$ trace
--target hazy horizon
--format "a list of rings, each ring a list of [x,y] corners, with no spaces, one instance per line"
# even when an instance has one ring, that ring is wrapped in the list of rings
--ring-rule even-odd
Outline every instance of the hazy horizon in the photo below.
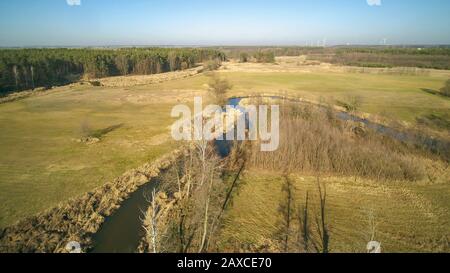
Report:
[[[327,0],[315,1],[307,0],[299,1],[285,0],[209,1],[201,0],[183,1],[179,0],[155,1],[136,0],[132,1],[116,0],[47,0],[37,1],[18,0],[0,2],[0,47],[75,47],[168,45],[177,46],[195,45],[200,46],[257,46],[354,45],[445,45],[450,44],[450,2],[435,0],[353,0],[343,1]]]
[[[223,48],[242,47],[242,48],[249,47],[261,48],[268,47],[266,48],[287,47],[311,47],[310,45],[292,44],[266,44],[262,45],[254,44],[243,45],[227,44],[202,44],[184,45],[182,44],[176,45],[154,44],[130,45],[38,45],[16,46],[0,46],[0,49],[50,49],[54,48],[56,49],[60,48],[73,49],[100,48],[109,48],[113,49],[116,48],[210,48],[208,47],[214,48],[225,47]],[[430,47],[428,48],[442,47],[449,48],[450,44],[388,44],[384,45],[368,44],[338,44],[334,45],[327,45],[326,48],[341,47],[377,47],[382,48],[397,47],[401,48]]]

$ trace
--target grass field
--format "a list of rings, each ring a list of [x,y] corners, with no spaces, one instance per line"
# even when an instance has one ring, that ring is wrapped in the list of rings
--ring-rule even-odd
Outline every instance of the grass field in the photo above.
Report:
[[[371,235],[369,223],[369,215],[373,214],[376,224],[375,240],[382,243],[383,252],[431,252],[448,251],[449,242],[442,238],[450,237],[450,201],[448,197],[450,193],[450,182],[437,184],[419,184],[386,182],[382,183],[351,178],[331,178],[322,178],[326,186],[327,194],[327,214],[330,233],[330,251],[335,252],[365,252],[367,243],[371,240]],[[279,211],[280,202],[283,197],[282,189],[283,179],[280,174],[267,172],[260,170],[251,170],[246,173],[239,189],[226,216],[221,235],[221,247],[229,251],[235,251],[235,245],[243,245],[257,246],[266,242],[268,238],[273,238],[281,219]],[[317,181],[315,177],[307,177],[296,174],[291,176],[294,180],[296,207],[304,204],[306,192],[310,193],[310,201],[314,212],[310,219],[313,223],[318,204]]]
[[[348,101],[349,97],[358,96],[363,100],[360,111],[414,124],[417,118],[434,114],[450,122],[450,98],[431,94],[423,90],[439,90],[450,77],[450,71],[437,71],[429,70],[425,73],[417,75],[390,74],[376,73],[380,69],[365,69],[373,73],[360,73],[350,72],[346,69],[332,66],[317,66],[313,67],[299,66],[289,58],[286,60],[281,57],[280,64],[224,63],[224,69],[218,71],[222,77],[227,78],[233,87],[228,96],[234,96],[264,93],[274,94],[278,93],[301,97],[315,101],[323,101],[334,104],[338,101]],[[144,90],[149,89],[164,92],[175,90],[187,91],[198,90],[206,90],[209,79],[205,74],[193,77],[158,84],[136,87]]]
[[[225,63],[224,68],[219,73],[230,81],[233,87],[229,95],[245,95],[263,93],[274,94],[278,93],[301,97],[315,101],[322,101],[334,104],[338,101],[348,102],[349,98],[357,96],[361,98],[362,104],[359,111],[371,114],[379,115],[386,118],[406,122],[414,126],[417,118],[434,115],[450,123],[450,98],[432,94],[424,90],[439,90],[450,77],[450,71],[438,71],[428,70],[417,75],[391,74],[375,73],[381,69],[366,69],[369,73],[361,73],[351,72],[347,69],[331,66],[299,66],[291,60],[287,61],[281,58],[279,65],[269,64]],[[205,90],[209,80],[204,74],[194,77],[157,84],[150,86],[141,86],[142,89],[171,90]]]
[[[49,208],[61,202],[91,190],[116,177],[128,170],[155,159],[171,150],[176,145],[171,141],[168,128],[173,121],[170,117],[170,111],[176,100],[169,97],[160,96],[151,91],[129,91],[118,88],[78,86],[72,88],[66,87],[44,96],[39,96],[0,105],[0,201],[0,226],[6,226],[21,218]],[[103,131],[100,142],[93,144],[82,143],[78,141],[86,127],[93,131]]]
[[[233,94],[272,93],[285,93],[291,96],[297,96],[316,101],[322,100],[334,104],[337,100],[347,102],[350,97],[357,96],[361,98],[362,104],[359,111],[379,115],[389,118],[408,122],[414,124],[417,118],[433,114],[450,121],[450,98],[431,94],[423,90],[439,90],[450,77],[450,71],[435,71],[431,70],[415,75],[388,73],[384,73],[379,69],[366,69],[367,73],[350,72],[351,69],[325,65],[313,67],[296,67],[296,62],[280,60],[278,65],[269,64],[229,64],[227,70],[223,70],[223,74],[227,77],[234,86]]]
[[[209,77],[203,74],[156,84],[134,86],[132,79],[121,87],[95,87],[78,84],[57,88],[47,95],[32,96],[25,99],[0,105],[0,206],[0,227],[9,225],[22,218],[51,207],[61,202],[99,186],[129,169],[156,158],[173,148],[175,144],[170,139],[168,126],[174,121],[170,117],[170,111],[173,105],[186,101],[191,101],[195,95],[203,94],[208,88]],[[276,65],[268,64],[248,64],[226,63],[219,73],[228,79],[233,86],[229,96],[264,92],[273,93],[287,93],[317,101],[323,99],[330,101],[345,100],[350,96],[356,95],[364,98],[361,111],[386,116],[413,123],[417,117],[433,114],[449,120],[450,99],[422,91],[422,89],[438,90],[450,76],[449,71],[431,72],[425,75],[392,75],[365,73],[352,73],[328,66],[298,66],[293,60]],[[86,126],[95,131],[106,131],[100,142],[90,145],[77,142]]]

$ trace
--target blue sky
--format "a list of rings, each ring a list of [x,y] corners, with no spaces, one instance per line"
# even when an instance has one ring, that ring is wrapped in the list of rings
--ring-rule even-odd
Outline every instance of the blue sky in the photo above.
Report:
[[[379,44],[385,38],[387,44],[450,44],[450,1],[444,0],[226,0],[48,0],[0,0],[0,46],[54,46],[147,45],[302,45],[326,41],[327,45],[340,44]]]

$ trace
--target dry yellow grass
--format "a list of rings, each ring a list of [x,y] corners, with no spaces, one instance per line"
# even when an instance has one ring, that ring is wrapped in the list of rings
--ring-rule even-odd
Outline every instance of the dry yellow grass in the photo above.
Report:
[[[0,172],[0,227],[8,226],[25,217],[33,215],[91,190],[120,175],[130,169],[151,161],[166,153],[178,145],[170,137],[170,126],[174,120],[170,115],[172,107],[182,101],[188,102],[193,99],[192,92],[186,91],[167,90],[161,93],[158,89],[95,87],[87,85],[74,85],[56,88],[47,93],[40,93],[18,101],[0,104]],[[106,131],[99,142],[88,145],[79,141],[83,134],[83,126],[93,131]]]
[[[330,247],[332,252],[365,252],[367,243],[370,239],[369,214],[373,214],[377,222],[375,240],[382,242],[383,252],[432,252],[449,251],[450,231],[448,227],[450,223],[450,185],[448,181],[443,183],[424,185],[396,182],[377,183],[373,181],[345,178],[330,177],[320,179],[325,183],[327,190],[327,212],[331,236]],[[237,244],[257,246],[274,237],[281,216],[278,210],[280,202],[283,198],[282,189],[283,179],[280,174],[267,172],[260,170],[251,170],[246,173],[239,189],[226,215],[221,236],[220,247],[229,251],[234,251]],[[296,174],[291,176],[295,182],[295,196],[297,205],[304,204],[306,192],[309,192],[313,209],[317,213],[318,200],[317,181],[315,177],[307,177]]]
[[[404,68],[400,67],[392,68],[370,68],[343,66],[326,63],[308,61],[306,56],[283,56],[281,57],[277,57],[275,63],[241,63],[235,60],[224,62],[220,70],[222,72],[238,72],[283,73],[321,73],[319,72],[340,73],[381,74],[396,75],[400,74],[419,75],[425,75],[435,77],[450,77],[450,71],[442,70],[415,68]]]
[[[17,220],[49,208],[60,202],[88,191],[121,174],[125,171],[155,158],[173,148],[172,141],[165,142],[169,126],[173,121],[169,114],[173,105],[184,102],[189,102],[197,95],[205,95],[209,78],[204,75],[190,76],[191,70],[157,75],[101,79],[104,85],[127,87],[95,87],[77,84],[56,88],[48,92],[42,92],[24,99],[0,105],[0,154],[0,227],[11,224]],[[366,98],[361,111],[373,113],[386,112],[396,118],[409,121],[422,114],[449,112],[450,100],[422,92],[420,88],[439,88],[444,80],[450,75],[450,71],[431,71],[428,75],[406,76],[348,72],[343,68],[327,65],[309,66],[294,58],[278,59],[279,64],[248,64],[226,63],[219,73],[230,80],[233,87],[229,95],[245,95],[261,92],[284,92],[318,101],[321,97],[336,98],[357,94]],[[87,119],[92,128],[96,130],[123,123],[122,127],[108,134],[98,144],[84,145],[73,140],[79,138],[80,125]],[[443,189],[438,190],[433,186],[420,188],[423,195],[431,195],[427,199],[440,200],[444,208],[450,200],[441,193],[448,193],[447,185],[441,184]],[[260,199],[257,194],[252,197],[261,206],[271,203],[270,196],[279,188],[254,188],[266,191]],[[267,223],[270,219],[269,211],[260,211],[262,223]],[[244,225],[242,231],[245,236],[248,225]],[[264,230],[270,231],[270,223]],[[247,221],[255,221],[251,216]],[[252,236],[249,229],[248,238]]]
[[[180,71],[171,72],[149,75],[134,75],[124,76],[110,77],[94,80],[100,82],[102,86],[111,87],[127,87],[141,85],[146,85],[166,82],[168,81],[186,78],[191,77],[197,75],[202,72],[203,68],[202,66],[194,68]]]

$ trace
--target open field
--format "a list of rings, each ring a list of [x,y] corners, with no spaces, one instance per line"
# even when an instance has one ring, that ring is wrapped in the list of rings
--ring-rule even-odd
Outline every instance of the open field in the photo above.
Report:
[[[172,106],[184,101],[191,101],[194,96],[202,94],[208,89],[209,76],[200,74],[153,84],[155,76],[149,76],[149,82],[142,75],[137,85],[133,77],[122,77],[121,87],[98,87],[76,84],[55,89],[47,95],[32,96],[28,98],[0,105],[0,203],[0,226],[10,225],[20,218],[34,214],[94,188],[129,169],[156,158],[174,147],[174,143],[170,142],[168,126],[174,121],[169,116]],[[347,68],[323,64],[318,66],[301,65],[303,58],[277,58],[278,64],[255,64],[225,63],[218,73],[229,80],[233,87],[228,95],[246,95],[258,93],[286,93],[317,101],[323,100],[328,101],[345,100],[350,96],[361,96],[363,102],[360,111],[385,116],[414,124],[417,117],[434,114],[447,120],[450,107],[450,99],[422,91],[422,89],[438,90],[450,76],[448,71],[429,71],[415,75],[387,74],[374,69],[369,73],[352,72]],[[101,135],[100,142],[89,145],[78,141],[87,129]],[[115,79],[111,78],[104,81],[116,85]]]
[[[278,60],[281,64],[245,64],[233,63],[223,65],[226,69],[222,72],[234,86],[232,93],[236,95],[263,93],[278,93],[296,96],[316,101],[323,101],[335,104],[337,100],[347,102],[351,96],[360,96],[362,104],[359,111],[382,116],[388,118],[415,124],[417,118],[434,114],[449,121],[450,99],[425,92],[424,90],[439,90],[450,77],[450,71],[440,71],[426,70],[415,75],[411,75],[392,72],[387,73],[382,69],[365,69],[366,73],[353,72],[350,67],[338,67],[329,65],[311,66],[297,66],[294,58],[282,58]]]
[[[366,68],[362,70],[356,68],[335,66],[327,64],[310,66],[301,64],[305,59],[301,57],[282,57],[277,59],[278,64],[263,64],[230,62],[224,63],[219,73],[231,83],[233,87],[228,96],[250,95],[259,93],[280,94],[302,97],[314,101],[323,101],[334,105],[339,101],[346,102],[352,97],[361,97],[361,105],[359,111],[415,125],[418,118],[434,115],[444,121],[450,122],[450,98],[432,94],[425,90],[439,90],[450,77],[450,71],[434,70],[418,70],[412,74],[403,72],[397,69],[388,69]],[[209,79],[204,75],[197,76],[146,86],[138,87],[165,90],[206,90]],[[449,129],[447,128],[433,128],[437,129]]]
[[[450,253],[450,15],[450,1],[389,1],[385,0],[333,1],[284,0],[250,1],[170,1],[118,0],[113,3],[87,0],[29,1],[0,1],[0,191],[0,253],[129,253],[156,256],[149,266],[175,267],[179,270],[212,271],[219,268],[268,270],[282,267],[303,267],[296,254],[281,264],[270,257],[214,260],[184,257],[167,264],[160,257],[165,254],[188,254],[237,253],[260,256],[265,253],[292,254],[367,253]]]
[[[170,116],[170,110],[177,102],[176,97],[182,100],[184,96],[177,96],[176,92],[166,96],[151,90],[126,90],[119,88],[94,87],[82,85],[54,89],[49,95],[40,95],[21,100],[0,105],[0,190],[0,227],[12,224],[19,219],[52,207],[61,202],[89,191],[118,176],[130,169],[151,161],[166,153],[175,146],[170,137],[168,128],[173,122]],[[97,143],[84,143],[79,141],[87,132],[100,139]]]
[[[440,89],[450,77],[450,71],[415,69],[411,70],[368,68],[341,67],[327,64],[315,65],[304,65],[304,57],[281,57],[277,59],[277,64],[263,64],[230,62],[224,63],[218,73],[230,81],[233,87],[227,95],[231,96],[248,95],[262,93],[296,96],[315,101],[321,101],[332,104],[339,102],[347,102],[353,97],[360,97],[361,103],[358,111],[397,121],[404,122],[415,125],[418,118],[434,116],[446,123],[450,122],[450,98],[434,94],[427,91]],[[150,85],[143,85],[135,88],[166,91],[164,90],[179,90],[182,94],[186,90],[207,90],[208,77],[202,74],[196,76]],[[441,126],[432,129],[449,129]]]
[[[320,179],[326,185],[327,195],[327,214],[330,233],[330,251],[335,252],[365,252],[367,244],[371,238],[369,215],[373,215],[376,223],[376,231],[374,239],[382,243],[383,252],[435,252],[448,251],[450,232],[448,228],[450,221],[450,202],[448,198],[450,191],[450,182],[434,184],[423,184],[396,182],[381,182],[341,177],[330,177]],[[281,201],[284,197],[282,191],[283,179],[280,173],[251,169],[245,175],[224,221],[220,245],[225,251],[235,251],[244,245],[249,249],[257,249],[273,239],[281,220],[279,209]],[[296,209],[305,203],[306,192],[309,192],[312,210],[310,214],[313,230],[315,226],[314,220],[318,211],[318,198],[317,181],[315,177],[303,176],[299,174],[294,174],[290,176],[294,180],[295,192],[295,203]]]

